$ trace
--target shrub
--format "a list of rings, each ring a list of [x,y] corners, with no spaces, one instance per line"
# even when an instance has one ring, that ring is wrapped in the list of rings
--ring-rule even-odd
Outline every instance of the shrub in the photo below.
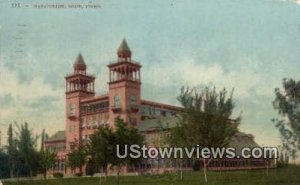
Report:
[[[83,176],[83,173],[82,172],[77,172],[79,173],[75,173],[76,178],[77,177],[79,177]]]
[[[193,165],[193,170],[195,171],[199,171],[200,169],[200,161],[198,160],[196,160]]]
[[[63,178],[64,175],[62,173],[56,172],[58,173],[53,173],[53,177],[56,178]]]
[[[93,163],[91,159],[89,159],[88,163],[87,163],[85,171],[87,176],[93,176],[94,174],[94,167]]]

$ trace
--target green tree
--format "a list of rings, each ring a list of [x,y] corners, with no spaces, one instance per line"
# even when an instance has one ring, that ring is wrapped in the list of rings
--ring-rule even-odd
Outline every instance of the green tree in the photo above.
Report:
[[[38,153],[36,149],[36,144],[38,137],[34,137],[32,131],[33,130],[28,128],[28,123],[24,122],[26,123],[20,125],[16,124],[18,130],[16,133],[16,137],[17,155],[19,159],[18,158],[19,165],[18,163],[18,168],[20,175],[31,176],[33,175],[33,172],[37,172],[38,166],[38,157]]]
[[[203,89],[199,92],[195,89],[186,88],[182,87],[180,95],[178,97],[178,101],[180,102],[184,109],[181,115],[182,122],[179,128],[175,128],[175,131],[173,133],[176,137],[180,138],[178,142],[179,146],[183,144],[188,147],[194,147],[198,145],[205,147],[224,147],[228,145],[230,140],[234,134],[238,131],[238,126],[241,118],[238,118],[234,121],[230,119],[232,112],[234,108],[233,95],[233,90],[228,97],[228,93],[225,88],[218,93],[215,88],[211,89],[207,87]],[[206,172],[210,159],[202,159],[203,163],[203,170],[206,183],[207,181],[207,176]]]
[[[10,168],[9,155],[7,153],[0,149],[0,179],[7,178],[11,177],[10,176]]]
[[[17,157],[16,159],[17,149],[16,142],[14,138],[13,137],[13,131],[12,124],[10,124],[8,129],[7,136],[8,134],[7,144],[7,148],[8,160],[9,164],[10,178],[12,178],[14,177],[14,173]]]
[[[107,126],[103,126],[99,127],[98,131],[94,133],[94,134],[90,136],[90,141],[88,145],[88,150],[96,166],[101,166],[106,173],[107,168],[110,164],[112,167],[116,167],[117,173],[117,182],[119,185],[119,174],[122,166],[136,164],[140,159],[134,159],[129,157],[121,158],[117,157],[117,145],[119,145],[119,150],[122,155],[126,151],[125,145],[129,146],[134,144],[138,145],[142,145],[144,139],[142,135],[138,131],[137,129],[124,122],[123,120],[117,118],[115,121],[115,129],[113,130]]]
[[[47,170],[51,168],[54,164],[56,159],[56,153],[52,152],[47,149],[42,149],[39,153],[39,165],[43,173],[44,177],[45,180],[47,176]]]
[[[292,79],[283,79],[282,85],[284,89],[275,88],[275,100],[273,101],[273,105],[274,109],[278,111],[278,113],[281,118],[276,118],[272,119],[279,131],[281,135],[283,152],[290,156],[294,159],[297,157],[297,152],[300,148],[300,81],[296,81]]]
[[[41,151],[44,150],[44,144],[47,139],[48,139],[48,135],[45,131],[45,129],[43,129],[41,136]]]
[[[79,147],[68,154],[68,165],[73,169],[79,168],[79,172],[81,176],[82,173],[82,168],[86,161],[86,152],[83,146],[81,144]]]
[[[171,146],[179,147],[183,148],[186,147],[186,139],[184,127],[186,122],[185,119],[186,119],[186,115],[184,114],[177,116],[177,120],[176,127],[172,128],[170,132],[171,133],[169,137],[170,138],[167,138],[168,141]],[[180,163],[180,179],[183,180],[183,176],[182,165],[183,159],[179,159]],[[176,159],[175,160],[176,162]]]
[[[91,159],[95,166],[102,168],[102,169],[105,173],[107,176],[107,168],[109,164],[113,159],[113,154],[114,150],[113,143],[114,145],[115,136],[111,128],[107,126],[100,126],[96,132],[89,137],[89,141],[87,145],[89,155],[91,156]]]
[[[126,149],[125,146],[137,145],[141,146],[142,145],[144,141],[144,137],[141,135],[137,129],[133,127],[128,125],[128,123],[127,123],[122,120],[118,118],[115,121],[115,123],[116,129],[114,133],[115,134],[115,138],[113,146],[114,150],[113,157],[113,161],[112,159],[111,164],[117,168],[117,184],[119,184],[119,174],[122,166],[128,165],[132,165],[137,163],[141,160],[139,159],[132,158],[128,155],[124,158],[119,158],[117,155],[117,146],[119,146],[119,150],[121,154],[124,154]]]

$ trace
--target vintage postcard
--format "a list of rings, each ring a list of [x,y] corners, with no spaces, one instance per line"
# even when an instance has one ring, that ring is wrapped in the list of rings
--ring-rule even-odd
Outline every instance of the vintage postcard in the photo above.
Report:
[[[230,185],[293,185],[300,184],[300,43],[300,0],[294,0],[144,0],[0,0],[0,185],[30,184],[35,185],[45,184],[128,185],[134,184],[189,185],[203,184]]]

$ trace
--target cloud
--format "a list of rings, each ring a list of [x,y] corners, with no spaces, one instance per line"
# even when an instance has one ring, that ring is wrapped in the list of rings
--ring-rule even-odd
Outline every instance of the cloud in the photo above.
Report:
[[[162,87],[173,85],[177,86],[179,89],[181,85],[198,86],[216,86],[217,88],[221,88],[225,87],[229,90],[233,88],[235,89],[235,95],[240,99],[244,99],[249,98],[254,95],[263,96],[269,96],[273,93],[269,86],[266,89],[266,85],[264,80],[265,78],[264,74],[258,74],[254,67],[249,68],[245,67],[234,69],[227,71],[218,63],[210,64],[201,64],[193,59],[179,59],[178,61],[174,61],[171,66],[169,62],[164,63],[160,63],[150,66],[143,73],[143,78],[145,83],[152,84],[156,86],[158,90]],[[245,65],[245,62],[241,61],[239,62],[243,65]],[[253,67],[254,61],[250,61]]]
[[[300,5],[300,0],[280,0],[283,2],[292,2]]]
[[[28,122],[30,126],[35,128],[35,132],[39,132],[45,127],[51,134],[56,130],[64,128],[64,89],[60,88],[55,89],[50,85],[45,83],[41,77],[37,76],[27,83],[21,83],[18,76],[17,72],[10,70],[6,67],[4,65],[0,65],[0,86],[2,87],[0,93],[0,121],[1,129],[7,129],[8,125],[14,121],[16,121],[19,123]]]
[[[234,99],[236,102],[236,107],[233,114],[233,118],[237,116],[242,112],[242,123],[240,128],[242,131],[251,133],[256,136],[256,141],[260,144],[267,144],[277,146],[279,142],[278,135],[274,125],[270,121],[276,114],[273,109],[271,103],[274,97],[273,90],[280,82],[273,76],[267,73],[258,72],[258,69],[268,68],[269,64],[267,63],[267,67],[262,64],[263,62],[258,59],[244,58],[240,56],[239,61],[240,66],[232,66],[230,70],[227,70],[218,62],[207,64],[197,61],[193,58],[180,58],[171,62],[149,64],[142,74],[143,94],[143,98],[169,103],[178,104],[176,98],[179,93],[180,87],[184,85],[192,87],[214,86],[219,90],[225,87],[229,91],[234,87]],[[270,138],[274,138],[266,140],[266,134]]]

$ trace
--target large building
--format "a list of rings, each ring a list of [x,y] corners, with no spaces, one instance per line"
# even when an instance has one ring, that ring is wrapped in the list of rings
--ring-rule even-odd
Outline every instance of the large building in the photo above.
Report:
[[[171,117],[177,113],[181,108],[179,107],[142,99],[141,94],[141,64],[131,59],[132,53],[124,38],[117,51],[117,57],[116,61],[111,63],[107,66],[109,70],[108,94],[97,96],[95,94],[95,89],[94,85],[95,77],[87,73],[87,66],[81,54],[79,54],[74,64],[74,71],[65,77],[66,83],[66,116],[65,131],[59,131],[56,133],[45,142],[45,147],[49,149],[57,152],[57,162],[54,167],[54,171],[58,171],[70,173],[66,165],[66,155],[80,143],[84,142],[100,125],[108,125],[114,128],[114,120],[118,117],[138,128],[142,127],[144,121],[148,119],[159,119],[163,117]]]
[[[73,66],[74,71],[65,77],[66,83],[66,105],[65,110],[66,114],[65,131],[59,131],[45,141],[45,147],[53,151],[57,152],[57,160],[51,172],[59,172],[69,174],[73,173],[70,169],[66,167],[66,157],[69,152],[76,148],[79,144],[84,143],[89,136],[95,132],[99,125],[107,125],[113,128],[115,118],[119,117],[139,130],[146,137],[146,144],[157,146],[162,138],[170,133],[170,129],[176,125],[176,120],[175,116],[182,108],[177,106],[169,105],[153,101],[146,100],[141,97],[141,64],[131,59],[132,53],[124,39],[119,47],[117,51],[117,60],[107,65],[109,71],[108,94],[97,96],[95,94],[95,89],[94,85],[95,77],[87,73],[87,66],[81,54],[79,54]],[[256,159],[251,161],[238,159],[228,160],[213,161],[209,169],[242,169],[263,168],[267,165],[264,160]],[[230,145],[236,148],[241,148],[244,146],[253,147],[257,146],[252,135],[241,133],[239,132],[236,136],[232,138]],[[140,166],[144,170],[158,169],[155,167],[160,165],[157,160],[150,160]],[[165,169],[174,169],[171,161],[164,161]],[[184,164],[186,169],[191,169],[191,161],[187,160]]]

